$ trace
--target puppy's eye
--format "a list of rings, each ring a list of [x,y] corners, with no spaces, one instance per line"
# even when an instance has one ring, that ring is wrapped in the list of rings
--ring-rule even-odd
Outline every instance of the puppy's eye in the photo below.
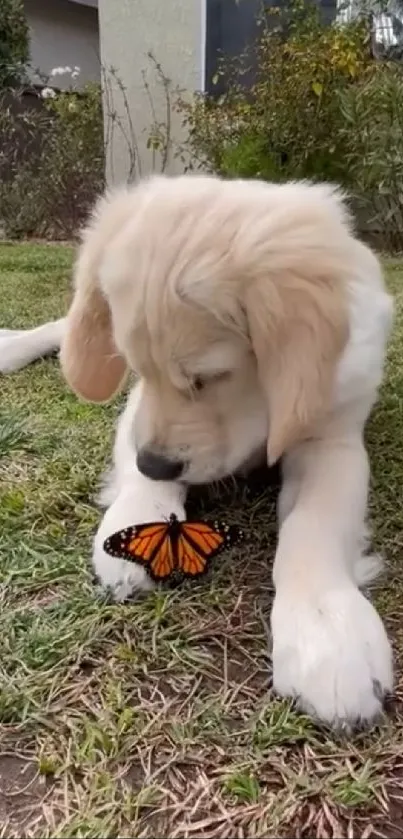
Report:
[[[200,376],[195,376],[192,382],[192,392],[198,392],[202,391],[210,384],[224,380],[230,377],[230,372],[221,372],[214,375],[210,374],[207,378]]]
[[[196,376],[193,381],[192,386],[194,391],[199,392],[203,390],[206,384],[203,378],[199,376]]]

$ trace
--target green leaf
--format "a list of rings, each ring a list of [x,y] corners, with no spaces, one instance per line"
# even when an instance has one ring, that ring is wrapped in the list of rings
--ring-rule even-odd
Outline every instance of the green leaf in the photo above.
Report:
[[[260,792],[260,785],[254,776],[248,773],[240,773],[227,778],[225,784],[226,791],[240,801],[245,802],[255,803],[259,800]]]
[[[316,96],[319,97],[322,95],[323,89],[323,85],[319,82],[313,82],[312,87],[312,89]]]

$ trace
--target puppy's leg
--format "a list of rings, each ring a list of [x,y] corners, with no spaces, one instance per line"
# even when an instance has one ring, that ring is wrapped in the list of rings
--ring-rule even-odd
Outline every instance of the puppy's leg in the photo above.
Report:
[[[274,570],[276,593],[271,619],[273,638],[273,669],[274,687],[281,695],[295,697],[302,708],[327,723],[351,726],[360,722],[370,722],[381,712],[383,695],[393,687],[391,648],[381,620],[371,603],[358,589],[356,577],[360,575],[357,551],[364,547],[363,539],[369,475],[368,461],[361,434],[355,430],[342,436],[306,442],[289,455],[290,475],[300,475],[299,488],[290,511],[281,525]]]
[[[376,579],[383,570],[383,558],[378,554],[369,552],[370,544],[370,531],[365,522],[358,542],[356,554],[356,558],[354,564],[354,576],[358,586],[364,588]]]
[[[283,524],[286,518],[292,511],[297,500],[301,485],[303,472],[301,458],[289,456],[282,465],[282,477],[283,481],[277,504],[277,515],[279,527]],[[353,571],[356,582],[359,587],[365,587],[379,575],[383,569],[383,559],[377,554],[369,554],[368,549],[370,541],[369,527],[363,522],[362,533],[358,532],[358,540],[355,552],[353,550],[351,555],[355,557]]]
[[[134,427],[135,415],[141,392],[141,383],[137,383],[129,393],[125,407],[118,419],[112,457],[113,464],[111,469],[106,472],[102,479],[102,486],[97,498],[98,504],[102,507],[107,508],[115,501],[126,483],[130,484],[137,472],[136,465],[136,451],[134,443]]]
[[[183,486],[173,483],[153,482],[141,474],[136,468],[136,454],[133,436],[133,425],[141,387],[140,383],[131,391],[125,408],[118,421],[113,458],[113,468],[99,498],[101,504],[110,505],[106,512],[95,536],[92,561],[95,572],[102,585],[112,591],[115,599],[124,600],[138,591],[151,589],[154,585],[144,569],[129,561],[112,557],[103,550],[103,544],[106,538],[116,531],[137,523],[163,520],[174,512],[180,520],[185,518],[184,504],[186,492]]]
[[[292,511],[296,503],[301,484],[302,476],[302,471],[301,466],[297,458],[289,456],[284,458],[281,465],[282,479],[282,484],[277,503],[277,517],[280,528],[287,517]]]
[[[0,334],[0,373],[4,374],[18,371],[32,362],[53,352],[59,350],[64,330],[65,318],[42,325],[32,330],[16,331]]]

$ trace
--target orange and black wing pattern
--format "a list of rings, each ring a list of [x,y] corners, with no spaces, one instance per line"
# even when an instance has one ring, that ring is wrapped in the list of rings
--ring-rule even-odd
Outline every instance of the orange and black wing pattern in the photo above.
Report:
[[[155,581],[168,579],[174,570],[175,566],[169,534],[169,522],[155,522],[131,526],[115,533],[106,539],[103,546],[105,551],[114,557],[132,560],[146,568]]]
[[[198,577],[205,573],[211,560],[220,553],[238,542],[242,537],[242,532],[234,526],[230,526],[220,522],[184,521],[181,525],[177,548],[178,568],[185,577]]]
[[[167,522],[157,522],[132,526],[117,532],[107,539],[104,544],[104,550],[112,556],[128,559],[144,566],[155,581],[165,581],[174,575],[193,578],[203,575],[208,568],[210,560],[242,539],[243,533],[238,527],[219,522],[181,521],[173,513]]]

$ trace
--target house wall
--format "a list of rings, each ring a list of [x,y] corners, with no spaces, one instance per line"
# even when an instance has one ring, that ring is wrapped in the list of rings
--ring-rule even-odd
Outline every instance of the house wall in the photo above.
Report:
[[[89,81],[100,81],[99,33],[97,8],[66,0],[25,0],[24,4],[31,35],[31,63],[32,67],[31,80],[35,83],[40,83],[42,74],[47,77],[53,68],[60,66],[80,67],[79,85]],[[63,88],[69,85],[69,76],[57,76],[57,86]],[[41,73],[35,73],[38,68]],[[114,0],[118,6],[118,0]]]
[[[161,169],[161,154],[146,147],[151,132],[154,110],[156,121],[165,124],[167,120],[166,103],[158,76],[147,54],[151,52],[174,89],[178,87],[190,94],[201,89],[217,95],[223,92],[223,83],[214,84],[219,54],[238,55],[258,37],[257,17],[263,5],[282,5],[286,0],[98,0],[102,65],[106,70],[105,120],[108,152],[107,156],[108,180],[114,184]],[[175,154],[185,136],[179,116],[170,110],[172,140],[165,169],[171,173],[183,171],[184,164]],[[335,16],[337,0],[319,0],[325,21]],[[108,73],[108,67],[115,67],[120,83],[126,89],[126,103],[117,79]],[[249,73],[241,79],[246,86],[253,81],[253,65]],[[133,167],[133,154],[129,154],[129,146],[136,149],[137,167]],[[113,111],[117,113],[119,119],[112,124],[110,116]]]
[[[153,120],[152,109],[158,122],[166,123],[167,115],[166,103],[158,76],[147,53],[151,52],[174,88],[178,87],[191,92],[202,89],[204,85],[205,39],[205,0],[99,0],[99,15],[102,64],[107,73],[105,108],[106,136],[111,140],[111,110],[117,110],[121,126],[113,124],[113,141],[108,143],[108,178],[110,182],[119,183],[139,174],[143,175],[161,169],[162,156],[146,147]],[[180,117],[170,110],[171,133],[175,140],[168,150],[167,170],[171,172],[181,171],[184,167],[175,157],[175,150],[183,137]],[[127,144],[133,145],[133,139],[128,141],[131,121],[138,149],[137,160],[139,165],[134,173]],[[126,106],[117,79],[107,71],[111,67],[115,68],[120,81],[126,88]]]

